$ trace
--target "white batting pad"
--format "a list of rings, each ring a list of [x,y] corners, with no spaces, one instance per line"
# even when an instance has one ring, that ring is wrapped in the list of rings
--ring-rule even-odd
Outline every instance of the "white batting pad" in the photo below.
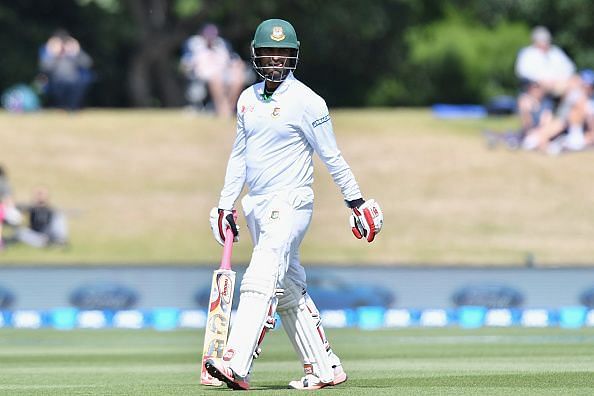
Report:
[[[271,302],[271,297],[266,298],[263,294],[251,292],[242,292],[240,302],[238,308],[230,334],[226,351],[223,357],[223,361],[227,362],[237,375],[244,377],[248,375],[253,360],[254,352],[257,348],[261,334],[268,321]]]
[[[226,352],[222,360],[228,362],[237,375],[245,377],[249,372],[254,356],[264,331],[274,325],[274,312],[276,304],[276,298],[275,293],[278,269],[274,268],[279,260],[278,255],[264,249],[255,249],[250,265],[243,277],[240,290],[240,300],[228,340]],[[267,267],[269,271],[264,271]]]
[[[301,287],[297,286],[292,280],[286,278],[284,295],[279,298],[278,312],[286,332],[297,353],[302,360],[306,373],[318,376],[322,382],[331,382],[334,378],[334,371],[333,366],[340,365],[340,360],[332,351],[326,339],[319,313],[313,302]]]

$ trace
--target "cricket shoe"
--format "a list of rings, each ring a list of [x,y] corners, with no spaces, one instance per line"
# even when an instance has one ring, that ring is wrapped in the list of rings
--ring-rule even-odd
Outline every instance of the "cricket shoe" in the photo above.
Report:
[[[207,359],[204,365],[206,369],[211,376],[220,380],[227,384],[228,387],[234,390],[249,390],[250,386],[248,377],[243,378],[236,375],[231,368],[224,365],[223,363],[214,361],[213,359]]]
[[[325,387],[339,385],[347,380],[347,376],[343,369],[341,365],[337,365],[339,366],[334,366],[334,379],[330,382],[326,383],[321,381],[319,377],[314,374],[307,374],[299,380],[294,380],[289,383],[289,388],[300,390],[317,390]]]

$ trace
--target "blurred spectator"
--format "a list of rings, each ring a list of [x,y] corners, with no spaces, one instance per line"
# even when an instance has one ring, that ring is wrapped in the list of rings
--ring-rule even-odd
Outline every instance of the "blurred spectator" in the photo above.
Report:
[[[558,154],[562,151],[579,151],[592,144],[594,121],[594,106],[592,100],[592,94],[594,82],[594,72],[590,70],[584,70],[571,78],[566,93],[561,100],[559,107],[552,120],[531,130],[524,143],[524,149],[539,149],[553,155]]]
[[[542,150],[553,154],[563,149],[576,150],[583,148],[585,144],[583,124],[584,120],[584,89],[579,76],[575,75],[575,65],[562,49],[552,44],[552,38],[548,28],[537,25],[532,32],[532,44],[520,50],[516,59],[515,71],[520,83],[520,94],[517,100],[517,108],[521,123],[521,130],[502,133],[489,131],[483,132],[491,149],[501,142],[514,149],[521,147],[527,150]],[[558,107],[555,113],[556,103]]]
[[[229,43],[219,36],[218,28],[213,24],[208,24],[202,29],[200,34],[192,36],[185,41],[180,65],[183,72],[188,79],[189,83],[186,95],[190,103],[195,106],[201,106],[209,93],[214,105],[216,114],[223,117],[228,117],[235,114],[235,108],[238,98],[246,83],[246,69],[245,64],[238,55],[234,53]]]
[[[40,109],[40,101],[38,96],[34,89],[26,84],[20,83],[9,87],[2,93],[1,99],[2,107],[6,110],[10,112],[22,113],[36,111]]]
[[[552,101],[548,99],[545,89],[541,84],[536,81],[532,81],[524,80],[525,85],[522,89],[522,93],[518,96],[517,105],[521,123],[521,128],[518,137],[519,140],[518,145],[526,146],[527,137],[537,130],[552,122],[553,118],[553,105]]]
[[[517,149],[521,147],[528,149],[527,144],[537,145],[538,139],[528,137],[540,128],[550,123],[553,119],[553,106],[552,102],[547,96],[544,87],[535,81],[522,80],[521,92],[517,99],[517,110],[521,123],[521,128],[503,133],[491,131],[484,131],[483,133],[486,137],[489,148],[493,148],[500,143],[512,149]],[[534,146],[529,149],[534,149]]]
[[[22,242],[34,247],[46,247],[52,245],[59,245],[64,246],[68,244],[68,228],[64,214],[50,205],[49,192],[46,187],[39,187],[34,190],[31,204],[27,206],[22,207],[22,210],[27,213],[29,222],[28,227],[21,227],[17,233],[17,241]]]
[[[584,83],[585,91],[589,98],[588,99],[586,111],[585,134],[585,140],[586,145],[591,147],[594,146],[594,70],[588,69],[581,72],[580,75]]]
[[[65,31],[60,29],[55,32],[40,50],[40,69],[47,77],[47,90],[51,103],[56,107],[68,110],[76,110],[81,109],[88,86],[92,79],[91,67],[92,59],[80,46],[79,42]]]
[[[12,189],[9,182],[7,174],[2,166],[0,166],[0,249],[4,248],[4,241],[2,237],[3,224],[7,224],[13,226],[18,226],[22,220],[22,215],[15,206],[12,194]]]
[[[528,132],[530,130],[550,121],[553,115],[553,106],[551,101],[547,99],[544,87],[535,81],[525,81],[525,85],[522,90],[522,93],[518,96],[517,105],[522,127],[521,128],[524,133]]]
[[[536,81],[545,89],[546,93],[554,97],[561,97],[566,91],[570,77],[575,73],[575,66],[573,62],[566,54],[563,50],[551,43],[552,39],[550,32],[546,27],[538,26],[532,30],[532,44],[521,49],[517,57],[515,67],[516,74],[520,81],[525,80]]]

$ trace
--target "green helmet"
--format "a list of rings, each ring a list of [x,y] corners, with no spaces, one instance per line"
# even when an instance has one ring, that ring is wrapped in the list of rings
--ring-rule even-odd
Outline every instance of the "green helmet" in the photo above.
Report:
[[[297,39],[297,35],[292,25],[287,21],[280,19],[270,19],[262,22],[256,29],[252,43],[252,48],[261,48],[265,47],[278,48],[286,48],[299,49],[300,42]]]
[[[295,70],[297,65],[299,54],[299,43],[294,27],[288,22],[281,19],[270,19],[262,22],[257,28],[255,32],[251,47],[252,57],[252,63],[255,70],[263,79],[275,82],[281,82],[287,77],[290,72]],[[262,48],[287,48],[292,50],[290,56],[280,56],[275,58],[282,59],[282,66],[278,65],[272,66],[269,61],[271,57],[259,55],[257,50]]]

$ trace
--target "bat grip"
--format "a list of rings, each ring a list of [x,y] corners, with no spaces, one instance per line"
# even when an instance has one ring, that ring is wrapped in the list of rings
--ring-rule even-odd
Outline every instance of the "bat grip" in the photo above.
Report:
[[[220,266],[220,269],[231,270],[231,260],[234,236],[232,231],[230,227],[227,227],[225,235],[225,240],[223,249],[223,253]]]

